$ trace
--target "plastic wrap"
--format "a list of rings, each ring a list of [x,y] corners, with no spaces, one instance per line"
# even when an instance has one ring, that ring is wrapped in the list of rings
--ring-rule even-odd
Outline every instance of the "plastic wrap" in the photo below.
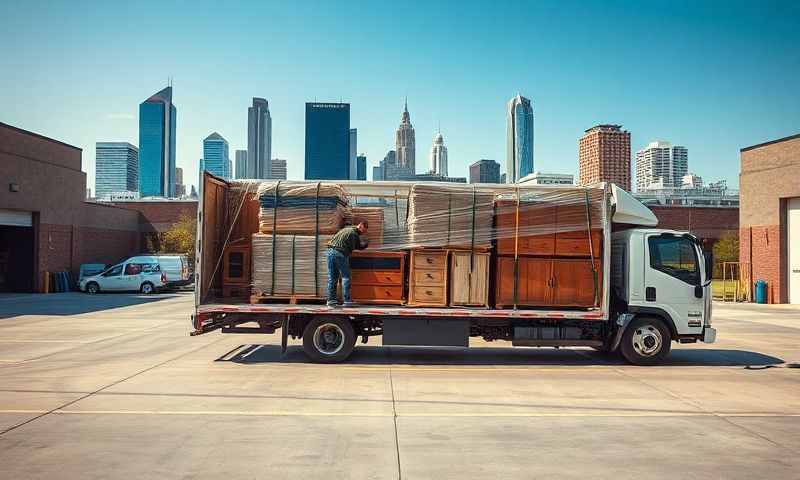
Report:
[[[329,238],[344,225],[357,224],[360,218],[368,219],[370,247],[367,251],[405,251],[417,249],[439,249],[491,251],[492,265],[503,257],[570,259],[589,262],[591,271],[600,272],[607,197],[605,187],[502,185],[470,185],[435,182],[283,182],[230,181],[222,236],[218,240],[220,257],[227,243],[224,231],[233,239],[251,238],[251,285],[253,294],[263,296],[307,296],[324,297],[327,279],[326,249]],[[595,298],[599,298],[598,276],[593,273]],[[513,279],[515,293],[524,279]]]

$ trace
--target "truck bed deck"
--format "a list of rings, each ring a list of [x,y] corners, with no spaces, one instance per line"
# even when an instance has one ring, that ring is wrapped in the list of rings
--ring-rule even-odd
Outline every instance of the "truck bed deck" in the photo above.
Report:
[[[598,309],[590,310],[570,310],[566,309],[548,310],[537,309],[531,310],[496,309],[456,307],[436,308],[426,307],[382,306],[367,305],[348,307],[330,307],[326,305],[280,304],[206,304],[198,306],[198,315],[205,316],[228,313],[263,314],[318,314],[364,316],[450,317],[487,318],[554,319],[570,319],[603,321],[607,319],[607,313]]]

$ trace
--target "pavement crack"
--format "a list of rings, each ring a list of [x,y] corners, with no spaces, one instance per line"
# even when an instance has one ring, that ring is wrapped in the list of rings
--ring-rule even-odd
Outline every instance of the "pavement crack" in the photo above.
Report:
[[[0,436],[33,422],[41,418],[68,407],[78,402],[124,382],[142,374],[146,373],[171,362],[220,342],[226,338],[221,336],[219,339],[182,353],[169,359],[163,361],[118,380],[63,404],[55,408],[49,410],[25,421],[0,431]]]
[[[399,445],[399,439],[397,423],[397,416],[395,393],[393,382],[391,355],[392,351],[390,346],[388,354],[390,361],[388,370],[392,402],[392,407],[394,431],[397,465],[398,475],[398,479],[402,480],[402,473],[400,456]]]

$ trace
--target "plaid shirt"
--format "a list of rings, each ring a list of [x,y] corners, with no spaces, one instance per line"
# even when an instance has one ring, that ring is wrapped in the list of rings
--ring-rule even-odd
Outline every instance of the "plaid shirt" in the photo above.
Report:
[[[349,256],[353,250],[363,249],[367,247],[362,242],[356,226],[347,226],[338,231],[331,239],[328,243],[326,247],[336,249],[346,256]]]

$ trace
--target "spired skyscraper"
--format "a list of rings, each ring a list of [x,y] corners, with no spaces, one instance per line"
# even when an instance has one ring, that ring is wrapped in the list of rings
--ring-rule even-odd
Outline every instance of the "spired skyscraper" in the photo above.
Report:
[[[271,175],[271,154],[272,126],[268,103],[265,99],[254,97],[252,106],[248,110],[248,139],[247,162],[247,178],[260,179],[268,179]]]
[[[314,180],[350,180],[350,103],[306,103],[305,128],[305,179]]]
[[[416,174],[415,163],[415,132],[411,123],[406,101],[404,104],[404,110],[401,119],[401,123],[396,132],[396,158],[398,167],[408,169],[411,175]]]
[[[431,165],[430,173],[446,177],[448,174],[448,162],[447,149],[444,145],[443,135],[439,132],[434,138],[430,153],[430,167]]]
[[[152,196],[175,197],[175,147],[176,109],[172,101],[172,87],[168,86],[141,103],[139,107],[139,192],[142,197]]]
[[[138,191],[139,149],[127,142],[96,142],[95,192],[96,198],[101,200],[109,198],[111,194],[131,191],[134,192]]]
[[[515,183],[523,177],[533,172],[534,162],[534,121],[533,112],[530,100],[518,94],[507,103],[507,175],[506,179],[508,183]]]
[[[201,172],[206,171],[214,175],[227,179],[231,178],[229,154],[229,144],[220,134],[214,132],[203,140],[203,159],[201,167]]]

